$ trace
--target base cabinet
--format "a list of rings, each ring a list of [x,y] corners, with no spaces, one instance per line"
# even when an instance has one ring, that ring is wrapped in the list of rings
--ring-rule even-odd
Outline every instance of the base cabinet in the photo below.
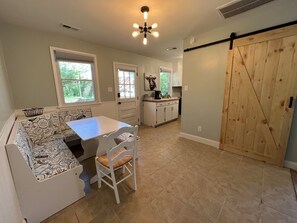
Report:
[[[144,124],[149,126],[153,126],[154,127],[161,124],[178,118],[178,105],[179,101],[177,100],[171,100],[173,101],[168,101],[166,102],[162,101],[158,102],[144,101]]]

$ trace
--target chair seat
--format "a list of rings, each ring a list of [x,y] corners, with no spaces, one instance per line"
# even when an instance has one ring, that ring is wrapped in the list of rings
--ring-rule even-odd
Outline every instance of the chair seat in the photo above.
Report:
[[[126,155],[124,156],[119,160],[114,163],[113,164],[113,168],[117,168],[122,166],[127,163],[131,161],[133,157],[130,155]],[[106,167],[109,168],[108,159],[107,155],[105,154],[99,157],[96,157],[96,161],[97,161]],[[112,155],[112,159],[113,158],[117,156],[123,152],[127,150],[125,148],[121,148],[120,150]]]

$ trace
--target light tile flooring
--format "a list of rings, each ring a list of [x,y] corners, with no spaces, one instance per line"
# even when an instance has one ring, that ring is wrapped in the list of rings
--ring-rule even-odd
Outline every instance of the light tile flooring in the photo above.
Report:
[[[77,223],[100,222],[104,223],[115,222],[141,223],[174,222],[178,223],[187,222],[226,222],[230,223],[235,222],[267,223],[278,222],[297,222],[297,204],[290,176],[288,169],[282,169],[216,149],[209,146],[188,140],[179,137],[180,123],[177,121],[155,128],[140,126],[139,134],[141,138],[138,144],[139,158],[137,162],[137,175],[138,189],[135,193],[131,188],[131,181],[120,184],[119,189],[121,203],[116,206],[113,190],[104,185],[101,189],[97,189],[97,182],[91,186],[91,191],[87,196],[51,217],[43,222],[52,223],[62,222]]]

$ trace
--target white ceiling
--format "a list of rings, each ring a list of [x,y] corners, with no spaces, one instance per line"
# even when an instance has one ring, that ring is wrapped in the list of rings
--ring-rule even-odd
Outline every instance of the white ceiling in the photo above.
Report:
[[[0,0],[0,20],[23,26],[41,30],[65,34],[77,38],[97,43],[114,48],[132,52],[143,55],[168,60],[182,57],[182,40],[191,35],[198,32],[202,33],[222,25],[235,17],[226,20],[221,17],[216,10],[216,8],[231,1],[232,0],[128,0]],[[141,25],[143,24],[143,14],[139,11],[142,5],[150,6],[150,10],[148,20],[149,25],[157,21],[160,35],[157,39],[152,36],[148,37],[148,46],[143,46],[141,36],[134,39],[131,34],[133,30],[132,24],[136,22]],[[67,30],[58,26],[62,23],[68,24],[81,29],[80,31]],[[166,51],[166,48],[177,47],[178,49],[174,51]]]

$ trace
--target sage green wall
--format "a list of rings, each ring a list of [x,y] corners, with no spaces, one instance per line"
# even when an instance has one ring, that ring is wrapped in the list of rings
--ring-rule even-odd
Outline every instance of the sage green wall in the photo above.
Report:
[[[220,68],[224,68],[226,65],[226,58],[228,46],[228,43],[227,43],[205,48],[187,53],[184,53],[183,64],[183,94],[181,131],[190,134],[213,140],[218,141],[220,134],[221,111],[223,100],[224,86],[225,70]],[[198,135],[197,126],[202,126],[202,132]],[[185,85],[188,85],[188,91],[185,91]]]
[[[228,43],[224,43],[204,48],[198,49],[193,51],[185,52],[183,58],[183,98],[181,131],[188,134],[205,138],[216,141],[219,141],[220,136],[221,116],[223,100],[225,73],[226,69],[227,53],[229,47]],[[237,16],[236,19],[225,20],[225,25],[203,34],[191,36],[184,40],[184,48],[189,48],[221,39],[229,37],[231,32],[235,32],[241,34],[276,25],[292,21],[297,20],[296,7],[297,9],[297,0],[285,0],[281,1],[275,1]],[[286,160],[297,162],[297,114],[295,114],[287,151]],[[190,45],[190,39],[195,36],[195,45]],[[202,126],[202,132],[198,133],[197,128],[198,124]],[[185,92],[185,85],[190,89]]]
[[[160,66],[172,67],[171,63],[166,62],[155,59],[106,47],[96,44],[72,38],[64,35],[39,31],[25,28],[9,24],[3,23],[0,26],[0,33],[3,43],[4,52],[6,60],[9,77],[13,87],[13,95],[16,108],[20,108],[38,106],[54,106],[58,105],[55,88],[53,72],[51,62],[49,47],[52,46],[84,52],[95,54],[97,56],[101,101],[115,101],[114,92],[108,92],[107,87],[114,87],[113,62],[118,62],[138,65],[140,77],[139,80],[141,95],[145,93],[143,89],[143,72],[153,73],[157,74]]]
[[[0,102],[0,174],[1,178],[0,183],[0,222],[22,222],[22,218],[18,202],[17,197],[12,178],[4,144],[7,142],[1,140],[2,136],[2,132],[5,124],[7,120],[11,115],[13,113],[14,109],[13,101],[11,96],[10,85],[8,79],[8,74],[6,69],[4,56],[3,53],[1,39],[0,40],[0,97],[1,95]]]
[[[0,96],[1,94],[0,103],[0,132],[9,116],[13,113],[14,107],[11,91],[10,85],[8,80],[8,76],[6,67],[3,53],[1,39],[0,40]]]
[[[295,105],[295,109],[292,123],[291,128],[291,130],[288,143],[286,155],[285,160],[296,162],[297,162],[297,102]]]

